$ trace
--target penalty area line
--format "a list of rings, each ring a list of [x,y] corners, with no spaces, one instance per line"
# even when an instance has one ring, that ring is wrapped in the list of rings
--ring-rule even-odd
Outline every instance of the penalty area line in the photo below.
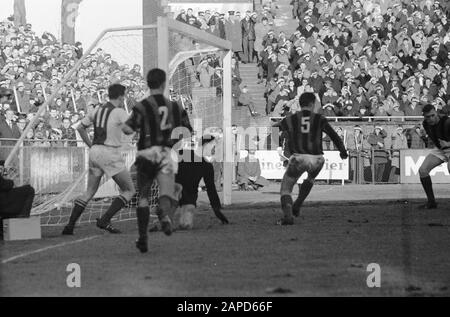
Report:
[[[101,237],[101,235],[98,235],[94,236],[69,242],[66,242],[43,248],[28,252],[23,253],[1,261],[2,264],[6,264],[22,258],[30,256],[36,254],[41,253],[46,251],[63,247],[88,241]]]

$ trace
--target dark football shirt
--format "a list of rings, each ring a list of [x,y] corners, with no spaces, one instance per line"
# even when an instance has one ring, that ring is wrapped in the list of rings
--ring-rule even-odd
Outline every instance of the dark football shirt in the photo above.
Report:
[[[428,125],[425,120],[423,123],[424,128],[430,138],[437,148],[442,149],[441,145],[439,140],[450,141],[450,118],[447,116],[442,116],[438,124],[434,126],[432,126]]]
[[[171,147],[179,141],[179,136],[172,135],[174,129],[181,127],[185,127],[192,133],[192,129],[187,112],[176,102],[169,101],[162,95],[153,95],[137,104],[133,109],[131,116],[126,124],[135,131],[139,132],[138,151],[156,146],[162,146]],[[187,135],[182,137],[188,137]]]
[[[331,139],[339,150],[339,151],[344,152],[346,151],[345,146],[342,140],[328,122],[324,116],[310,111],[304,110],[291,115],[283,119],[281,123],[281,130],[287,134],[287,146],[290,153],[291,154],[323,155],[322,138],[322,133],[325,132]]]

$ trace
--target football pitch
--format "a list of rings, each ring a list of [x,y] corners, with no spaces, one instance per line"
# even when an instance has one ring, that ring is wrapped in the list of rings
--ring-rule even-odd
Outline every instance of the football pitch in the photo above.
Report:
[[[115,236],[98,231],[93,224],[79,227],[74,237],[60,237],[61,228],[44,228],[42,241],[1,242],[1,296],[238,296],[450,296],[450,203],[447,186],[435,186],[440,208],[432,211],[417,210],[422,195],[418,186],[317,186],[294,226],[284,227],[274,225],[280,217],[278,186],[273,186],[260,193],[235,193],[236,204],[223,210],[232,224],[224,227],[204,205],[196,216],[195,230],[187,232],[175,232],[170,238],[160,233],[150,233],[149,238],[150,253],[141,255],[134,246],[137,233],[135,221],[116,223],[124,234]],[[79,264],[81,288],[68,288],[68,264]],[[367,283],[373,275],[370,264],[379,265],[379,286]],[[349,201],[348,196],[356,200],[361,196],[367,197],[366,201]]]

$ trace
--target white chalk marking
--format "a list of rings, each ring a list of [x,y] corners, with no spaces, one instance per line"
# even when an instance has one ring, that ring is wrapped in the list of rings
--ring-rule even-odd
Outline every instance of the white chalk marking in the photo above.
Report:
[[[36,254],[44,252],[50,250],[54,249],[84,242],[89,241],[102,236],[100,235],[96,235],[98,236],[93,236],[91,237],[73,241],[69,242],[66,242],[51,246],[28,252],[23,253],[13,257],[3,260],[2,259],[2,264],[6,264],[13,261]]]

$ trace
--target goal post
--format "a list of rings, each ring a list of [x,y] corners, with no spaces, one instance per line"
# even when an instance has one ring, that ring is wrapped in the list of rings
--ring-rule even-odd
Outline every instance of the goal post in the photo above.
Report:
[[[223,78],[222,89],[223,94],[222,105],[222,120],[224,164],[223,169],[223,205],[230,205],[232,201],[231,197],[232,193],[233,166],[234,156],[232,152],[232,83],[231,62],[233,54],[231,42],[217,37],[206,32],[172,19],[158,17],[157,21],[158,33],[158,60],[159,68],[164,70],[169,74],[174,71],[176,66],[169,67],[171,62],[176,59],[176,55],[172,57],[172,52],[179,53],[184,51],[176,49],[171,41],[173,38],[170,33],[180,35],[198,43],[208,46],[210,51],[221,50],[224,52],[222,59]],[[196,50],[185,50],[186,53],[194,53],[202,50],[201,48]]]
[[[127,90],[127,106],[132,109],[133,103],[149,95],[144,71],[157,66],[168,73],[168,87],[188,111],[192,124],[201,120],[203,128],[221,128],[223,137],[223,205],[231,205],[231,199],[234,158],[232,151],[232,140],[231,117],[232,106],[231,71],[232,47],[231,43],[178,21],[160,17],[154,25],[137,26],[107,29],[101,33],[70,70],[66,73],[58,84],[50,88],[51,92],[9,153],[5,163],[7,167],[19,167],[21,184],[30,184],[36,188],[37,205],[33,206],[32,214],[42,215],[44,225],[60,225],[67,220],[69,207],[73,201],[84,189],[87,182],[86,171],[88,167],[84,148],[75,148],[71,150],[72,156],[65,157],[65,150],[58,149],[58,153],[54,155],[51,148],[47,149],[42,148],[36,149],[28,148],[24,142],[29,132],[37,126],[40,118],[53,106],[61,91],[66,85],[73,85],[69,92],[79,86],[81,78],[91,83],[92,95],[100,97],[98,90],[105,89],[112,83],[120,82],[133,88]],[[80,222],[92,222],[98,214],[105,211],[109,204],[108,200],[118,192],[111,181],[103,179],[101,193],[89,209],[89,214]],[[210,58],[219,64],[214,70],[210,84],[202,81],[198,71],[205,60]],[[128,143],[124,147],[123,154],[126,159],[128,168],[132,166],[135,148]],[[124,220],[134,217],[135,202],[128,207],[115,219]],[[107,67],[109,71],[108,75],[91,76],[93,62],[98,67]],[[132,65],[140,66],[140,74],[131,76]],[[34,173],[41,162],[45,164],[45,172]],[[157,198],[152,197],[152,205],[157,204]],[[203,130],[198,130],[196,136],[200,136]],[[157,188],[151,194],[157,196]],[[79,103],[76,108],[81,109]]]

